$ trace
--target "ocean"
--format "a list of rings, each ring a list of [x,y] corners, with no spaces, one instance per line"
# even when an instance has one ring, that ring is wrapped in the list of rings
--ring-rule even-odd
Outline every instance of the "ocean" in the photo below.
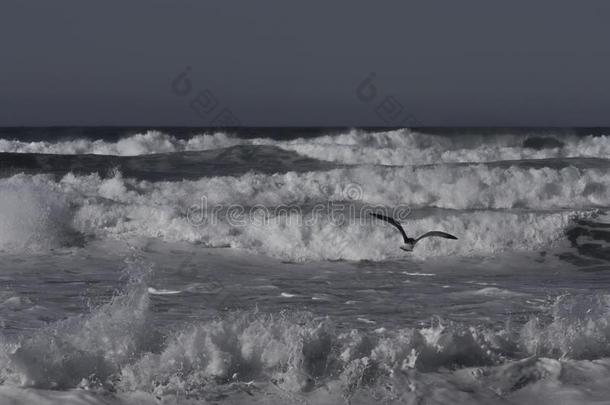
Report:
[[[0,404],[610,404],[610,138],[603,131],[559,129],[441,129],[247,128],[227,130],[184,128],[4,128],[0,129]],[[369,214],[379,213],[399,219],[410,238],[431,231],[446,231],[459,239],[425,238],[409,252],[401,251],[402,237],[395,227]]]

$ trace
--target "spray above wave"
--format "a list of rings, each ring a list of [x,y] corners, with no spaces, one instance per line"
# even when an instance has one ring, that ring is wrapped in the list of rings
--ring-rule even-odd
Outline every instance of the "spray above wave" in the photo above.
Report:
[[[194,321],[164,338],[161,334],[150,334],[150,298],[142,281],[128,285],[126,292],[88,314],[67,319],[40,330],[31,337],[0,346],[0,379],[4,386],[56,389],[81,388],[121,394],[139,392],[163,399],[178,397],[209,399],[222,395],[246,392],[252,401],[261,395],[283,404],[297,395],[308,394],[311,401],[323,400],[322,394],[330,396],[325,403],[349,400],[383,399],[386,403],[402,403],[430,397],[430,388],[442,383],[435,395],[448,396],[457,395],[462,402],[494,400],[525,392],[534,387],[544,389],[547,380],[554,390],[566,386],[579,386],[584,376],[610,375],[607,362],[610,333],[608,326],[610,297],[602,294],[583,296],[562,296],[523,326],[496,328],[438,321],[427,327],[386,330],[343,330],[328,317],[320,318],[306,312],[262,313],[258,311],[236,312],[214,321]]]
[[[564,135],[560,137],[528,135],[478,135],[450,136],[431,135],[403,129],[399,130],[372,133],[354,130],[349,133],[291,140],[276,140],[269,138],[244,139],[224,133],[204,134],[182,139],[157,131],[153,131],[124,138],[116,142],[81,140],[57,142],[24,142],[16,140],[0,140],[0,152],[71,154],[97,154],[130,156],[143,154],[209,150],[237,145],[270,145],[297,152],[302,155],[317,159],[348,164],[414,165],[447,162],[483,162],[505,160],[536,159],[563,157],[610,157],[610,138],[606,136],[588,136]]]
[[[74,243],[78,238],[71,226],[72,212],[65,194],[60,192],[49,182],[41,182],[31,178],[25,178],[16,183],[8,181],[0,181],[0,250],[12,252],[25,250],[34,251],[44,250]]]

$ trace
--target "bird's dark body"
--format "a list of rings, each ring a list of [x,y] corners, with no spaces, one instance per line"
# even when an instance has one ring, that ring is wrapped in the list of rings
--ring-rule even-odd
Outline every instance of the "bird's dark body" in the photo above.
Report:
[[[400,246],[400,249],[407,252],[412,252],[416,242],[416,240],[412,238],[407,238],[404,242],[404,246]]]

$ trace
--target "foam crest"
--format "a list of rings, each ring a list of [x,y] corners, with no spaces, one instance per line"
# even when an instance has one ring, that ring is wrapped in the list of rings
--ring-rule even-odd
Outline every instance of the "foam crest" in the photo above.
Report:
[[[179,398],[206,399],[238,393],[251,396],[270,395],[280,403],[295,394],[310,394],[309,399],[315,403],[322,392],[333,397],[365,402],[366,397],[384,398],[388,403],[402,403],[407,398],[415,399],[430,396],[430,387],[439,384],[454,393],[476,392],[475,397],[460,397],[463,403],[487,397],[534,394],[533,390],[547,390],[546,384],[559,387],[582,384],[584,376],[609,376],[610,364],[604,359],[608,354],[608,295],[560,297],[555,304],[545,310],[546,325],[534,332],[532,321],[513,330],[461,324],[435,319],[430,326],[387,330],[341,330],[329,317],[319,318],[308,312],[261,313],[257,310],[228,314],[217,320],[192,322],[153,346],[145,337],[150,326],[147,320],[148,300],[145,285],[133,286],[125,293],[89,314],[62,321],[37,332],[35,336],[13,346],[1,345],[0,356],[3,360],[0,376],[5,387],[83,388],[114,392],[121,396],[130,393],[147,393],[159,399]],[[583,322],[589,324],[584,338],[577,337],[572,331],[582,330]]]
[[[303,205],[332,201],[351,201],[392,206],[406,205],[411,208],[430,207],[454,209],[503,209],[518,208],[541,209],[560,209],[564,208],[581,209],[610,206],[610,172],[606,169],[581,169],[571,166],[561,168],[496,167],[485,165],[460,166],[456,167],[439,165],[416,168],[404,167],[364,167],[340,169],[320,172],[289,173],[269,175],[254,173],[248,173],[238,177],[228,176],[213,177],[192,181],[170,182],[148,182],[125,179],[118,173],[116,178],[103,179],[96,175],[88,176],[67,175],[60,183],[62,187],[94,197],[98,194],[124,202],[137,202],[145,198],[157,202],[183,208],[204,201],[207,206],[237,204],[245,206],[262,205],[266,206]]]
[[[524,344],[531,353],[546,356],[585,359],[595,359],[601,357],[610,357],[610,295],[593,294],[585,296],[576,296],[568,295],[558,297],[552,307],[552,322],[546,322],[542,319],[534,318],[527,323],[521,333]]]
[[[452,136],[429,135],[404,129],[400,130],[375,133],[365,133],[358,131],[336,136],[326,136],[310,139],[298,139],[290,141],[271,142],[267,140],[253,140],[258,144],[274,144],[282,148],[294,151],[305,156],[322,160],[350,164],[411,165],[442,163],[475,162],[486,162],[508,160],[541,159],[564,157],[598,157],[605,158],[610,155],[610,136],[590,136],[580,137],[573,135],[562,135],[562,137],[501,134]]]
[[[153,392],[158,395],[186,393],[201,394],[211,383],[259,380],[276,380],[285,388],[296,392],[314,389],[315,378],[325,378],[327,373],[323,356],[328,354],[333,333],[327,323],[314,320],[311,314],[292,314],[288,317],[280,315],[247,313],[235,315],[224,320],[194,325],[179,333],[171,339],[160,354],[148,354],[131,366],[124,368],[122,374],[123,387],[130,390],[137,389]]]
[[[0,152],[26,153],[63,154],[69,155],[74,154],[87,154],[106,155],[129,156],[199,150],[215,149],[234,145],[240,142],[224,133],[206,134],[199,135],[187,140],[180,139],[173,136],[159,131],[152,130],[145,133],[125,137],[115,142],[100,140],[78,139],[66,141],[53,142],[39,141],[27,142],[15,140],[0,139]]]
[[[289,140],[279,140],[268,138],[243,138],[222,132],[196,135],[188,139],[183,139],[154,130],[123,138],[116,142],[80,139],[52,143],[48,142],[28,142],[0,139],[0,152],[70,154],[96,154],[128,156],[145,154],[208,150],[238,145],[270,145],[297,152],[302,155],[321,160],[351,164],[410,165],[456,162],[484,162],[506,160],[539,159],[566,157],[594,157],[607,158],[610,154],[610,136],[589,136],[538,134],[500,134],[448,136],[434,135],[416,132],[406,129],[392,131],[370,132],[354,130],[341,134]]]
[[[305,226],[295,226],[300,218],[291,217],[272,221],[262,226],[256,224],[248,227],[234,239],[228,234],[224,241],[230,241],[231,245],[271,256],[294,261],[323,260],[383,260],[400,258],[403,252],[397,249],[401,241],[395,230],[383,223],[360,221],[338,225],[331,221],[318,220],[309,225],[304,219]],[[436,217],[428,217],[409,221],[408,228],[411,234],[420,235],[430,230],[443,230],[458,236],[459,240],[451,241],[435,238],[425,239],[418,244],[413,253],[415,257],[486,255],[511,250],[529,250],[552,246],[563,238],[564,230],[570,225],[572,213],[541,214],[527,213],[474,212]]]
[[[211,247],[228,246],[290,261],[331,260],[383,260],[401,257],[402,252],[397,249],[401,242],[395,230],[383,223],[376,223],[363,219],[338,224],[326,215],[296,214],[283,215],[258,221],[245,217],[215,217],[205,224],[193,224],[181,213],[167,207],[158,207],[144,204],[136,206],[93,204],[89,203],[77,213],[78,229],[85,233],[106,237],[145,237],[158,238],[168,241],[185,241],[201,243]],[[511,250],[527,250],[548,247],[561,240],[574,215],[570,212],[542,213],[466,212],[437,217],[428,217],[409,221],[408,232],[418,235],[430,230],[443,230],[459,236],[459,241],[449,241],[432,238],[423,240],[417,246],[413,254],[420,257],[455,255],[482,255]]]
[[[501,358],[497,351],[504,350],[504,341],[492,332],[450,324],[446,325],[439,324],[428,329],[406,329],[373,333],[356,330],[339,333],[330,319],[319,319],[308,313],[263,314],[255,312],[240,313],[223,320],[191,326],[170,339],[161,354],[148,354],[134,364],[122,370],[122,389],[152,392],[157,396],[174,395],[204,395],[211,385],[251,381],[272,382],[286,391],[296,393],[311,392],[323,387],[336,389],[349,398],[359,390],[373,387],[380,382],[386,382],[396,374],[412,372],[433,372],[443,368],[497,365]]]
[[[159,183],[140,182],[122,178],[119,172],[110,178],[103,179],[96,175],[84,176],[67,175],[58,183],[45,176],[16,176],[6,181],[16,197],[21,187],[27,191],[36,182],[43,186],[45,202],[56,193],[58,201],[71,201],[73,208],[68,211],[65,204],[48,215],[46,208],[34,207],[47,215],[25,228],[18,214],[31,219],[31,209],[12,200],[13,210],[5,221],[14,232],[7,243],[16,243],[15,235],[42,235],[40,241],[58,241],[66,235],[59,224],[84,234],[101,238],[151,237],[169,241],[188,241],[214,247],[229,246],[291,261],[326,260],[381,260],[399,257],[402,252],[397,249],[400,239],[393,228],[372,220],[362,209],[362,203],[391,205],[400,201],[394,193],[394,185],[404,181],[400,176],[370,176],[372,184],[346,192],[336,185],[347,184],[346,178],[367,179],[366,172],[334,172],[266,176],[249,174],[240,178],[211,178],[195,182]],[[414,255],[422,257],[453,255],[482,255],[511,250],[527,250],[548,247],[563,239],[574,218],[584,218],[592,213],[588,209],[551,211],[445,210],[432,211],[425,209],[407,216],[409,235],[419,235],[431,230],[442,230],[458,236],[459,241],[449,241],[436,238],[425,239],[417,245]],[[477,196],[473,190],[461,185],[468,193],[461,197],[431,181],[429,174],[421,177],[421,187],[428,183],[430,193],[437,192],[436,204],[464,208],[495,208],[510,203],[518,206],[531,196],[533,205],[558,204],[554,194],[568,190],[567,199],[574,190],[543,186],[551,196],[548,200],[534,192],[524,177],[537,178],[528,174],[515,177],[516,197],[500,182],[495,186],[499,196],[483,192]],[[585,187],[577,172],[566,168],[565,179]],[[605,198],[605,190],[598,194],[583,195],[582,205],[591,204],[587,197]],[[429,205],[428,198],[417,200],[417,196],[406,205],[411,210],[412,203]],[[386,195],[373,183],[377,180],[386,181]],[[199,196],[215,196],[209,201],[202,201]],[[472,187],[480,187],[482,180],[477,180]],[[328,205],[328,200],[338,200],[336,205]],[[257,203],[270,207],[261,211]],[[454,174],[446,170],[446,174],[450,179]],[[551,173],[550,178],[557,178],[557,173]]]

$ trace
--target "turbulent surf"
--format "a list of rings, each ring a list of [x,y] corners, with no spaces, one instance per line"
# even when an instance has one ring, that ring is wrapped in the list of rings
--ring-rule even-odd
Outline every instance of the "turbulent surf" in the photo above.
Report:
[[[253,131],[184,133],[173,129],[134,131],[113,129],[107,134],[85,129],[43,137],[3,128],[0,143],[0,402],[20,404],[235,403],[496,403],[602,403],[609,394],[606,382],[610,377],[610,136],[554,130],[441,133],[394,130]],[[396,230],[375,222],[372,211],[398,218],[410,236],[438,229],[459,239],[423,238],[410,253],[401,252]]]

